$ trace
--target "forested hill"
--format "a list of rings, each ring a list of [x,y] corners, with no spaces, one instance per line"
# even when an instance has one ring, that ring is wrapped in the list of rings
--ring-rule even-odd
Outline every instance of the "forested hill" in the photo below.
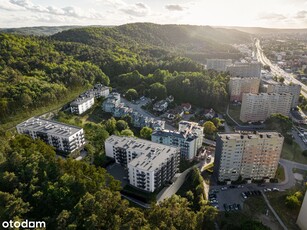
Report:
[[[79,42],[93,46],[106,48],[110,48],[119,45],[128,48],[153,47],[162,48],[172,52],[187,56],[197,61],[204,62],[206,58],[238,58],[239,52],[233,48],[230,44],[237,43],[249,42],[250,38],[249,34],[232,29],[214,28],[207,26],[177,25],[161,25],[149,23],[134,23],[110,28],[95,27],[79,28],[69,30],[58,33],[51,37],[57,40],[75,42]]]
[[[0,28],[0,32],[7,33],[19,34],[24,35],[46,36],[49,36],[65,30],[67,30],[78,27],[82,27],[80,26],[39,26],[37,27],[30,27],[12,28]]]
[[[46,106],[55,106],[68,101],[83,90],[91,86],[96,82],[102,82],[108,85],[110,77],[111,85],[119,86],[125,89],[120,83],[125,74],[135,72],[131,76],[137,79],[141,79],[142,84],[134,87],[138,87],[145,93],[150,84],[156,83],[148,79],[157,69],[166,70],[174,76],[178,76],[173,72],[202,72],[202,66],[191,59],[197,60],[203,63],[207,57],[232,58],[238,58],[241,54],[228,44],[249,41],[249,34],[227,29],[216,29],[206,26],[170,25],[160,25],[148,23],[135,23],[114,27],[90,27],[76,28],[58,33],[50,37],[43,37],[19,35],[0,33],[0,123],[4,123],[21,120],[36,113],[31,112],[35,110],[43,112],[47,110]],[[194,99],[190,101],[203,106],[209,105],[205,102],[201,103]],[[224,93],[225,87],[220,87]],[[167,83],[160,80],[162,84]]]

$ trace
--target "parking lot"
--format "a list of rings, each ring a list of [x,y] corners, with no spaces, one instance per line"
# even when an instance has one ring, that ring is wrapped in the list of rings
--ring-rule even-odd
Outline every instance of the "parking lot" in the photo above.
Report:
[[[270,192],[275,192],[271,189],[269,189],[265,187],[256,186],[255,184],[247,184],[243,185],[239,185],[219,186],[214,186],[214,187],[210,189],[208,197],[209,201],[211,205],[217,208],[221,211],[238,211],[242,209],[243,209],[244,201],[250,197],[255,196],[262,196],[261,191]]]

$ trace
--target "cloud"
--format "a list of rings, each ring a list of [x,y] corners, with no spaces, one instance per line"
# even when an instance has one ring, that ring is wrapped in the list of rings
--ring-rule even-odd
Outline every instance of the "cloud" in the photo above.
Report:
[[[0,9],[1,9],[9,11],[14,11],[24,9],[21,7],[11,3],[8,1],[4,0],[0,0]]]
[[[73,6],[69,6],[61,8],[56,7],[52,6],[46,6],[38,5],[33,3],[29,0],[10,0],[9,3],[15,7],[19,7],[18,10],[26,10],[37,13],[44,13],[52,15],[78,18],[97,19],[103,19],[104,17],[99,13],[94,10],[83,11],[82,9]],[[1,9],[1,5],[0,3],[0,7]]]
[[[264,20],[271,20],[282,21],[288,19],[288,17],[282,14],[274,13],[262,13],[261,15],[260,13],[259,19]]]
[[[149,7],[143,3],[135,3],[137,4],[132,4],[128,5],[128,4],[123,5],[118,9],[121,11],[129,15],[139,17],[143,17],[148,15],[150,11]]]
[[[303,19],[307,18],[307,11],[305,10],[301,11],[298,11],[295,17],[293,18],[299,19]]]
[[[147,9],[149,8],[143,3],[136,3],[135,5],[140,8]]]
[[[178,4],[167,4],[169,5],[165,5],[165,8],[170,11],[182,11],[186,8]]]

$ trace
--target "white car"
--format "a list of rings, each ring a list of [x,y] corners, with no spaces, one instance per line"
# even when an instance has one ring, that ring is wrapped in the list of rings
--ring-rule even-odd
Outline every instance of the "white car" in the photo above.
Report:
[[[222,187],[221,190],[223,191],[227,190],[227,187]]]

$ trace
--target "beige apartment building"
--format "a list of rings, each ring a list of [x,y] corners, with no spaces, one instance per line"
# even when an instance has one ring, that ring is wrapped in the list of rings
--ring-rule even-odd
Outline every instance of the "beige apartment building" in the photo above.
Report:
[[[260,82],[260,78],[243,78],[233,77],[235,78],[231,78],[229,82],[229,89],[230,101],[242,101],[242,97],[243,93],[257,93],[259,92]]]
[[[227,66],[226,71],[228,71],[231,76],[236,77],[259,77],[260,79],[261,73],[261,63],[257,62],[253,62],[251,63],[235,63],[231,65]]]
[[[211,69],[218,71],[226,71],[227,66],[232,64],[232,60],[230,59],[207,59],[207,68],[208,70]]]
[[[298,106],[300,93],[301,91],[301,85],[295,84],[291,84],[287,85],[283,84],[269,84],[265,87],[267,93],[291,93],[293,96],[292,100],[291,107],[295,107]]]
[[[293,95],[290,93],[261,93],[257,94],[247,93],[243,93],[241,110],[240,113],[240,120],[244,122],[251,122],[264,121],[273,114],[278,113],[283,115],[288,116],[291,108]]]
[[[258,132],[256,133],[241,133],[219,134],[218,135],[215,156],[214,171],[219,181],[226,181],[224,180],[236,181],[240,176],[244,179],[253,179],[257,180],[274,178],[275,176],[283,144],[284,138],[280,133],[274,132]]]
[[[306,193],[301,207],[297,221],[297,225],[299,226],[301,230],[307,230],[307,193]]]

